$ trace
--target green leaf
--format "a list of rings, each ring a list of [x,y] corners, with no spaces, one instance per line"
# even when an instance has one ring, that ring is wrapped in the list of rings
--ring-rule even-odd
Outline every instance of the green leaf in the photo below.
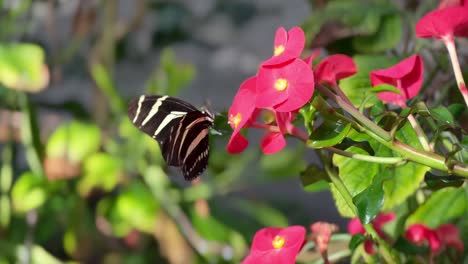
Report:
[[[357,195],[353,198],[353,202],[356,206],[359,219],[364,224],[368,224],[379,212],[384,202],[384,192],[382,186],[382,182],[379,180],[374,180],[372,184],[362,192]]]
[[[30,263],[39,264],[63,264],[63,262],[58,259],[48,252],[42,247],[38,245],[31,245],[31,247],[28,247],[24,245],[21,245],[17,247],[17,256],[24,256],[29,255],[30,257]]]
[[[370,89],[370,91],[375,93],[386,92],[391,92],[402,95],[401,94],[401,91],[396,87],[392,85],[386,84],[382,84],[375,86]]]
[[[366,237],[362,234],[355,234],[357,235],[353,235],[349,243],[349,249],[353,251],[361,244],[365,241]]]
[[[446,108],[442,106],[438,106],[440,107],[437,107],[430,109],[430,113],[435,119],[444,124],[453,125],[451,126],[455,125],[455,123],[454,118],[451,112]]]
[[[307,167],[305,171],[302,172],[300,177],[304,190],[310,192],[316,192],[324,190],[329,188],[329,182],[330,180],[326,172],[321,169],[316,165],[312,164]]]
[[[159,205],[148,188],[140,182],[134,182],[122,191],[122,193],[118,196],[111,214],[111,222],[113,225],[115,234],[118,236],[124,236],[133,228],[134,228],[143,232],[152,233],[154,232],[156,223],[157,215],[159,211]]]
[[[12,200],[13,207],[15,211],[20,213],[24,213],[30,210],[35,209],[39,207],[45,202],[47,198],[46,183],[43,177],[35,175],[31,172],[25,172],[18,178],[14,184],[11,192]]]
[[[304,148],[286,148],[279,152],[275,154],[269,155],[262,155],[260,162],[260,166],[267,177],[272,178],[281,178],[299,175],[306,165],[303,158]]]
[[[0,227],[2,228],[6,228],[9,226],[11,214],[11,210],[10,199],[8,195],[3,194],[1,195],[0,196]]]
[[[455,120],[459,120],[459,117],[460,119],[462,113],[464,112],[466,108],[464,104],[452,104],[447,107],[447,108],[450,112],[454,118]]]
[[[100,129],[94,124],[77,121],[70,121],[72,122],[59,126],[52,134],[47,141],[46,152],[47,156],[51,158],[66,158],[72,162],[79,163],[85,159],[88,156],[94,153],[99,149],[101,138]]]
[[[398,15],[389,15],[383,16],[380,20],[380,24],[378,30],[374,34],[367,36],[358,36],[354,37],[352,41],[353,47],[356,50],[363,53],[376,53],[385,51],[393,48],[400,42],[402,35],[402,18]]]
[[[424,204],[417,208],[415,212],[409,216],[406,222],[406,227],[416,223],[422,223],[431,228],[435,228],[442,224],[446,223],[449,221],[464,215],[467,208],[467,202],[465,190],[462,188],[445,188],[433,193],[424,203]]]
[[[0,44],[0,83],[9,88],[19,90],[31,92],[36,92],[40,91],[46,87],[49,81],[49,74],[48,69],[44,62],[45,55],[43,49],[34,44],[22,43],[16,43],[14,44]]]
[[[360,193],[370,186],[372,182],[374,177],[378,171],[378,164],[364,161],[357,160],[350,158],[334,154],[333,157],[333,163],[339,170],[339,176],[353,197]],[[346,151],[357,154],[369,155],[366,151],[360,148],[352,146],[346,149]]]
[[[391,166],[379,165],[380,176],[383,177],[384,181],[385,201],[383,210],[389,210],[403,202],[418,189],[421,183],[424,179],[424,175],[430,168],[413,162],[408,162],[407,164],[400,166]],[[395,135],[398,140],[417,149],[422,149],[421,145],[417,136],[410,124],[407,123],[397,131]],[[399,155],[383,145],[374,141],[370,141],[370,143],[375,152],[375,156],[388,157],[394,157]]]
[[[365,107],[371,107],[379,101],[375,94],[371,90],[372,86],[369,77],[370,72],[379,69],[386,68],[393,65],[398,62],[398,58],[392,57],[373,55],[374,56],[366,55],[357,55],[353,57],[353,59],[356,65],[358,72],[354,75],[341,80],[339,84],[342,90],[356,107],[360,106],[366,99]]]
[[[320,148],[332,146],[336,145],[342,142],[342,141],[347,135],[351,128],[351,124],[348,122],[343,120],[331,121],[325,120],[320,126],[313,131],[309,138],[307,145],[313,148]]]
[[[342,196],[340,192],[337,189],[331,182],[330,185],[330,190],[332,194],[337,209],[341,216],[344,217],[351,218],[356,217],[352,208],[348,205],[346,201]]]
[[[111,191],[118,183],[122,168],[121,167],[121,161],[113,156],[109,154],[105,153],[94,153],[85,160],[83,166],[83,175],[78,183],[78,192],[83,196],[87,195],[95,188],[99,188],[105,191]]]
[[[311,134],[313,130],[315,121],[314,118],[316,112],[316,108],[311,104],[307,104],[299,110],[299,112],[302,116],[304,121],[304,124],[307,130],[308,134]]]

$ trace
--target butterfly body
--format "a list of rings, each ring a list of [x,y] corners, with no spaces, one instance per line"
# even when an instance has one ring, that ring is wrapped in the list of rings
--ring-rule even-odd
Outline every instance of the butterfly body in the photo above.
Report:
[[[208,112],[200,111],[190,104],[174,97],[154,95],[143,95],[134,99],[129,103],[128,112],[129,118],[136,127],[153,138],[158,141],[164,158],[168,165],[181,167],[185,180],[192,180],[198,177],[206,168],[208,162],[209,152],[209,131],[213,124],[213,118],[212,114]]]

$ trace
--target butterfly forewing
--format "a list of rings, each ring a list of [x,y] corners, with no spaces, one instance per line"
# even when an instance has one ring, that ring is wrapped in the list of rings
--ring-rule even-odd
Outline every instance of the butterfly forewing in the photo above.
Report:
[[[131,101],[128,109],[129,117],[133,124],[141,130],[158,141],[164,158],[169,165],[176,166],[181,166],[185,179],[190,180],[195,178],[205,170],[207,164],[209,148],[208,141],[208,132],[213,123],[211,116],[205,113],[199,111],[191,105],[177,98],[166,96],[144,96],[144,95]]]

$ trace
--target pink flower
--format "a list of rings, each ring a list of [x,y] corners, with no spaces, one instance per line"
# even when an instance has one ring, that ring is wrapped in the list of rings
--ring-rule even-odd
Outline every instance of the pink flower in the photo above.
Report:
[[[263,153],[268,154],[273,154],[278,152],[283,149],[286,145],[286,141],[283,135],[288,133],[291,134],[295,129],[292,123],[295,117],[292,112],[275,112],[276,120],[276,124],[278,131],[269,132],[263,137],[261,142],[261,146]]]
[[[258,73],[257,80],[257,92],[256,107],[261,108],[273,108],[279,112],[290,112],[298,109],[307,103],[312,96],[314,89],[314,77],[311,68],[303,61],[299,59],[295,59],[290,62],[277,67],[261,67]]]
[[[277,30],[274,41],[274,55],[269,59],[263,62],[261,66],[271,66],[281,64],[297,58],[300,56],[304,47],[305,43],[305,35],[303,31],[300,27],[294,27],[288,32],[282,27]]]
[[[431,229],[427,227],[423,224],[414,224],[409,226],[405,234],[405,238],[409,241],[418,245],[428,243],[430,248],[433,255],[437,255],[441,252],[444,247],[450,246],[455,248],[462,254],[464,247],[463,243],[460,238],[460,235],[455,225],[449,224],[442,225],[435,229]]]
[[[228,143],[227,147],[227,151],[233,154],[242,152],[246,148],[248,144],[247,140],[240,132],[241,128],[247,125],[255,109],[256,87],[256,77],[251,77],[242,83],[239,90],[236,95],[230,108],[228,112],[229,123],[234,130]]]
[[[383,213],[378,215],[371,223],[378,234],[381,238],[386,239],[386,236],[382,229],[383,225],[395,219],[395,214],[392,212],[388,213]],[[362,234],[366,234],[364,227],[358,218],[353,218],[348,224],[348,231],[351,235]],[[372,240],[366,239],[364,242],[364,248],[367,253],[371,255],[375,253],[375,249],[374,249]]]
[[[304,239],[306,231],[304,227],[300,226],[289,226],[291,227],[284,228],[270,227],[259,230],[254,237],[249,255],[244,259],[243,264],[257,264],[261,263],[284,264],[291,264],[295,263],[296,256],[304,244]]]
[[[439,4],[437,9],[442,9],[447,7],[458,6],[468,6],[468,1],[464,0],[441,0]]]
[[[310,226],[312,232],[311,237],[317,246],[317,247],[324,258],[327,258],[327,252],[328,248],[329,240],[331,236],[334,232],[338,231],[338,226],[325,222],[317,222],[313,224]]]
[[[405,101],[412,98],[417,95],[422,85],[423,79],[423,71],[424,69],[422,61],[419,55],[415,55],[403,60],[398,64],[386,69],[376,70],[370,73],[370,77],[373,87],[382,84],[387,84],[392,85],[399,89],[402,95],[392,92],[382,92],[377,95],[382,101],[392,103],[401,106],[406,105]]]
[[[356,73],[357,69],[355,64],[352,58],[348,56],[340,54],[336,54],[327,57],[323,60],[315,67],[314,71],[315,77],[315,81],[319,83],[325,83],[331,85],[336,85],[338,80],[348,77]]]
[[[447,41],[453,41],[453,36],[468,37],[468,7],[460,6],[451,6],[430,12],[420,19],[416,25],[416,36],[422,38],[431,38],[444,39]]]

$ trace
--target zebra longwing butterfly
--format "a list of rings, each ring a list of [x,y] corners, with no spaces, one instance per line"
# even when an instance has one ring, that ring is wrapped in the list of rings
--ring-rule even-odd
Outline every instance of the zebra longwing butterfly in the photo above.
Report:
[[[138,98],[133,99],[129,104],[128,111],[128,115],[133,124],[139,129],[153,138],[158,141],[164,158],[168,165],[180,167],[186,180],[192,180],[196,178],[206,169],[209,155],[209,130],[213,124],[214,119],[212,113],[197,110],[194,106],[182,100],[168,96],[148,95],[143,95]]]

